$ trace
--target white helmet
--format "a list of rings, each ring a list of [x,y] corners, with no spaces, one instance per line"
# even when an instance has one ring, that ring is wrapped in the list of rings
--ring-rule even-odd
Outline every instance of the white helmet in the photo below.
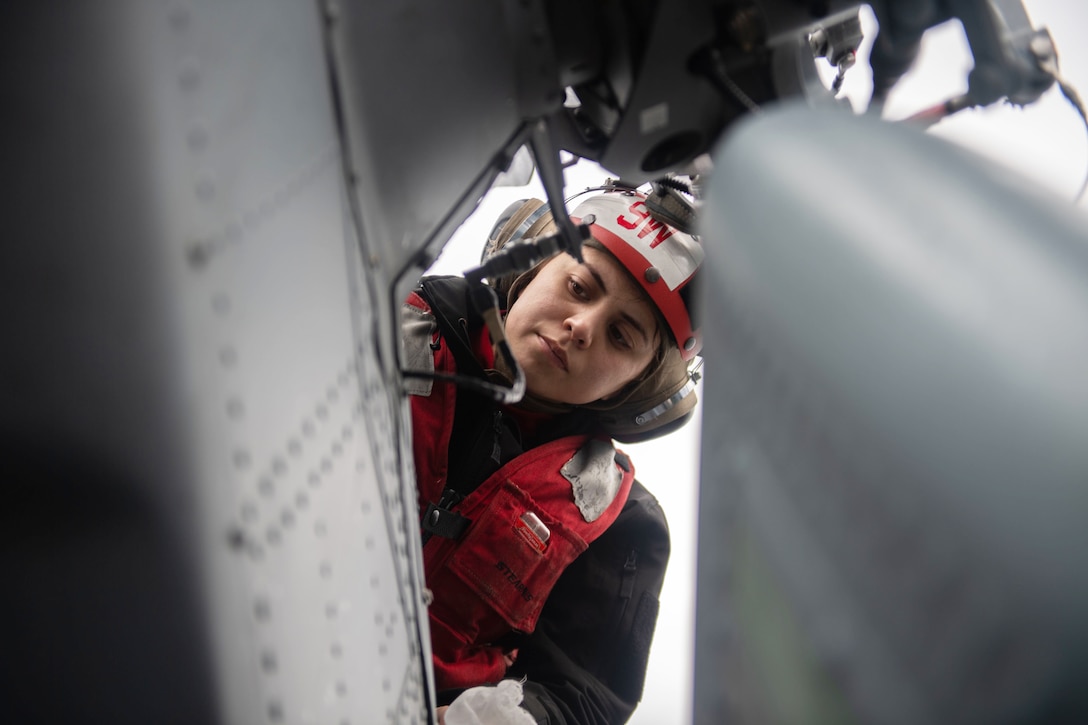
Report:
[[[577,224],[594,217],[590,227],[592,237],[586,244],[603,249],[615,257],[651,299],[668,327],[670,344],[663,345],[650,368],[620,396],[581,407],[594,411],[603,429],[619,441],[634,442],[656,437],[684,424],[697,404],[694,389],[698,376],[690,364],[702,347],[701,331],[695,315],[694,285],[705,254],[697,237],[662,220],[673,217],[667,211],[659,213],[661,196],[652,197],[636,189],[609,184],[583,193],[603,190],[579,203],[570,215]],[[512,204],[498,217],[482,256],[486,258],[508,244],[557,231],[547,204],[537,199],[527,199]],[[492,282],[510,307],[540,267]]]
[[[632,189],[619,189],[594,196],[580,203],[571,213],[572,220],[579,224],[591,213],[596,219],[591,225],[591,236],[602,244],[626,269],[648,295],[664,318],[683,359],[688,362],[702,349],[701,332],[693,318],[694,304],[692,282],[704,258],[702,246],[698,239],[652,216],[646,195]]]

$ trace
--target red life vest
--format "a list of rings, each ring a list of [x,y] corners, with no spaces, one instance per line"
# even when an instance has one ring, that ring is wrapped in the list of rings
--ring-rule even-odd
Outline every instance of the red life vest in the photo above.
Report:
[[[475,686],[500,680],[506,671],[502,650],[492,643],[512,631],[532,632],[544,603],[563,570],[612,524],[624,506],[635,475],[628,458],[614,449],[610,439],[579,435],[561,438],[529,450],[506,463],[466,497],[457,510],[473,522],[458,540],[433,536],[423,549],[426,580],[433,597],[429,615],[436,684],[439,689]],[[435,383],[410,389],[415,461],[421,515],[429,502],[437,502],[446,484],[449,442],[453,424],[456,387],[447,383]],[[412,324],[429,319],[427,302],[414,293],[409,299],[405,317],[407,360],[421,360],[424,345],[433,356],[434,371],[455,373],[454,356],[435,333],[419,335],[428,328],[417,323],[414,335],[408,332]]]

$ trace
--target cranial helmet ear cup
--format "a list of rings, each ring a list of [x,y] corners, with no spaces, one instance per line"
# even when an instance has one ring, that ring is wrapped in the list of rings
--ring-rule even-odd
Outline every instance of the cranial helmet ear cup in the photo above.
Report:
[[[515,243],[523,239],[529,239],[548,233],[554,233],[557,229],[548,206],[544,201],[535,198],[520,200],[509,205],[498,218],[490,234],[481,256],[481,263],[510,243]],[[507,307],[512,304],[517,295],[510,296],[511,290],[515,290],[519,293],[535,274],[536,270],[523,273],[507,275],[491,281],[499,297]]]
[[[510,204],[496,220],[481,256],[481,262],[509,243],[532,238],[555,230],[549,206],[543,201],[535,198],[520,200]]]
[[[626,395],[619,404],[602,409],[596,409],[595,414],[601,426],[610,436],[623,443],[635,443],[656,438],[680,427],[690,418],[697,402],[697,398],[687,362],[683,360],[678,349],[669,344],[661,362]],[[589,404],[588,408],[597,408],[596,404]]]
[[[527,219],[546,203],[538,199],[522,199],[512,203],[497,217],[481,255],[481,263],[507,244]]]

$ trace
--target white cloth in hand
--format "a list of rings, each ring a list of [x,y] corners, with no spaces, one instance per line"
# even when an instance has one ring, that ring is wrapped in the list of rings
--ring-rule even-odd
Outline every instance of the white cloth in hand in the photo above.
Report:
[[[519,706],[523,696],[521,683],[514,680],[503,680],[495,686],[480,686],[465,691],[452,702],[445,714],[445,725],[536,725],[535,718]]]

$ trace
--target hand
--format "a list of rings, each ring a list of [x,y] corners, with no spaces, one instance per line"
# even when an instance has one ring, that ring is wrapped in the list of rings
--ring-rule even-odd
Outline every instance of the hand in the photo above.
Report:
[[[503,660],[506,667],[508,669],[516,662],[518,655],[518,649],[516,648],[503,654]],[[437,725],[445,725],[445,714],[448,709],[448,706],[441,706],[436,708]]]

